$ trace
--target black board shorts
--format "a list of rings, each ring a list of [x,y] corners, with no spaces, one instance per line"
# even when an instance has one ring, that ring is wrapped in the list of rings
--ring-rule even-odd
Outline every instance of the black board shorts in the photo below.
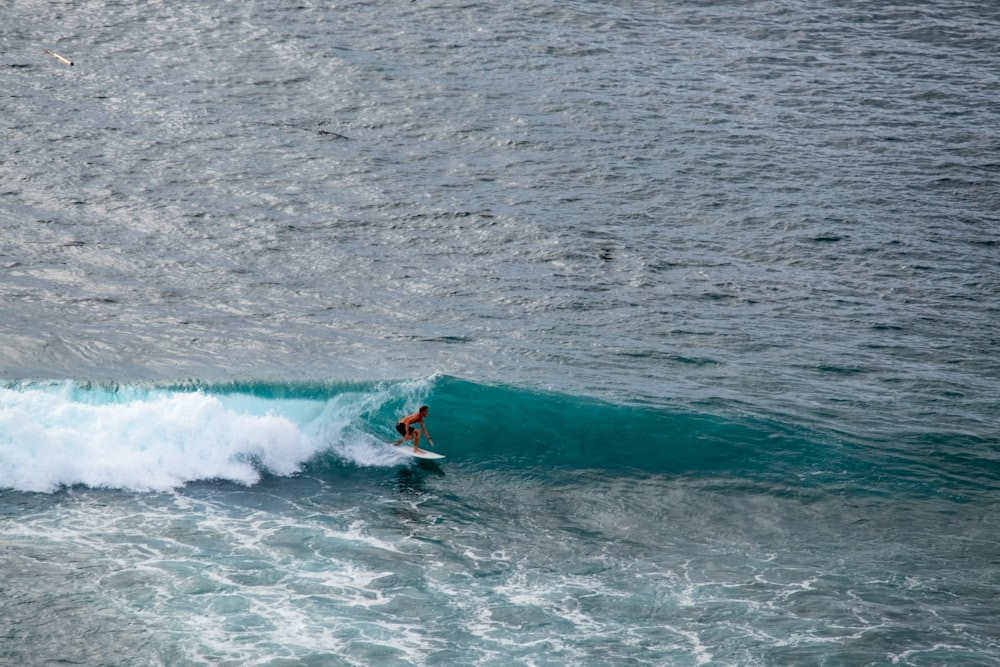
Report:
[[[410,426],[405,425],[401,422],[396,424],[396,429],[404,438],[408,436],[414,432],[414,429]]]

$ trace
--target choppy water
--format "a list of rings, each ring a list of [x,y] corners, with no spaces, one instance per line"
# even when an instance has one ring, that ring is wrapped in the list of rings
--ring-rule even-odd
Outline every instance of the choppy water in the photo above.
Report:
[[[0,33],[0,379],[0,662],[14,664],[158,665],[535,664],[1000,664],[1000,519],[1000,368],[998,354],[1000,201],[1000,9],[982,2],[694,2],[416,3],[8,3]],[[414,466],[386,446],[395,419],[425,401],[443,465]]]

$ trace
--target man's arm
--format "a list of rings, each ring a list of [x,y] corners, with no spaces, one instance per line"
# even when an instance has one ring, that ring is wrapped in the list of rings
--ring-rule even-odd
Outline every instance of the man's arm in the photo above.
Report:
[[[427,439],[431,446],[433,446],[433,440],[428,431],[424,420],[421,416],[420,423],[427,438]]]

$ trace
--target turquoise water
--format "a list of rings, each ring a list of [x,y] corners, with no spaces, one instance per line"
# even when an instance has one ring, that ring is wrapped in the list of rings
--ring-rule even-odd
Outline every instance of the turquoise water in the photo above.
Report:
[[[996,325],[1000,321],[999,14],[993,4],[970,2],[567,2],[165,3],[83,2],[61,5],[16,2],[4,8],[0,48],[0,522],[0,664],[289,667],[340,665],[1000,665],[1000,512],[1000,371]],[[426,403],[440,464],[416,463],[389,446],[396,420]]]
[[[51,658],[96,665],[112,656],[121,664],[555,664],[577,659],[589,664],[763,664],[835,661],[853,664],[990,664],[994,657],[996,468],[968,462],[983,443],[970,442],[942,457],[939,441],[909,442],[907,455],[766,421],[639,407],[440,377],[418,382],[81,386],[67,383],[16,385],[0,391],[6,480],[16,488],[2,494],[8,629],[4,659],[32,663]],[[427,424],[446,460],[414,463],[389,445],[394,417],[419,401],[434,405]]]

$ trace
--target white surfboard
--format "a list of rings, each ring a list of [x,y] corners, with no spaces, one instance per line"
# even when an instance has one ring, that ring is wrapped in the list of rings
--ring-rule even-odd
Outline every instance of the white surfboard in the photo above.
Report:
[[[399,452],[408,456],[429,460],[436,460],[445,458],[445,456],[431,452],[422,449],[416,452],[413,450],[412,446],[399,445],[401,446],[395,447]]]

